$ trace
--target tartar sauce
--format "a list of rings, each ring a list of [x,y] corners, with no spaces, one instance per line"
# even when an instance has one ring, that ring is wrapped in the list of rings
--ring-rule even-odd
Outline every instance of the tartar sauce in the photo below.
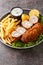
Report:
[[[11,14],[14,16],[20,16],[23,12],[24,11],[20,8],[14,8],[13,10],[12,8]]]

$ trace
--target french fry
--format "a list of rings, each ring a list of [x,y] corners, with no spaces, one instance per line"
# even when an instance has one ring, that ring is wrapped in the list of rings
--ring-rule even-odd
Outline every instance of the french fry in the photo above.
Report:
[[[0,24],[0,38],[1,36],[1,22]]]
[[[4,29],[1,27],[1,38],[3,39],[5,35]]]
[[[11,15],[11,14],[8,15],[0,22],[4,23],[6,19],[7,20]]]
[[[7,28],[10,28],[8,27],[13,26],[11,25],[16,23],[14,22],[18,20],[16,18],[15,20],[13,19],[10,24],[9,24]]]
[[[0,39],[1,37],[1,31],[0,33]]]
[[[12,19],[11,23],[9,24],[11,25],[17,21],[17,19]]]
[[[11,32],[14,28],[16,25],[15,26],[15,21],[17,21],[17,19],[14,20],[10,23],[6,29],[7,36],[10,32],[11,34]]]
[[[20,23],[20,19],[18,22],[14,23],[14,21],[9,24],[6,30],[6,35],[9,35],[16,27],[16,25]]]
[[[15,23],[13,24],[9,27],[6,29],[6,35],[9,35],[14,29],[14,25],[16,29]]]
[[[7,20],[6,19],[4,23],[2,23],[2,27],[5,28],[9,25],[11,19],[9,17]]]
[[[11,39],[7,38],[5,39],[6,43],[11,45],[10,40]]]
[[[17,26],[20,22],[20,20],[15,23]]]
[[[3,24],[7,23],[12,19],[10,18],[9,18],[4,21],[5,22],[1,24]]]

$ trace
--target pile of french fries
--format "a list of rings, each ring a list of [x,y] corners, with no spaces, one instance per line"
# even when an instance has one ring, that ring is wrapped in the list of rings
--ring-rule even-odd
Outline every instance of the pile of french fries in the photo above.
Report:
[[[17,19],[11,18],[10,19],[11,14],[8,15],[4,18],[1,20],[0,25],[0,38],[5,42],[9,44],[11,44],[10,41],[9,36],[13,30],[15,30],[17,26],[20,22],[20,20],[18,21]]]

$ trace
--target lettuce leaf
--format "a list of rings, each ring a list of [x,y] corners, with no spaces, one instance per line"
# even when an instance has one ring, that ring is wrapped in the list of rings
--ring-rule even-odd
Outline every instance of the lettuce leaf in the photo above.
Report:
[[[36,40],[32,42],[24,43],[20,41],[16,41],[12,43],[12,46],[13,48],[18,47],[28,47],[38,44],[42,39],[43,41],[43,34],[41,34]]]
[[[40,14],[39,19],[41,24],[43,24],[43,16],[41,15]]]

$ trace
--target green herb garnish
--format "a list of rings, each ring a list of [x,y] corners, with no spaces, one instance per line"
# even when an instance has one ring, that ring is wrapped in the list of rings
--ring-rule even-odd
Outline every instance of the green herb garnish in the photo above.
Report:
[[[39,19],[41,23],[42,25],[43,23],[43,16],[41,15],[40,14]]]
[[[18,47],[27,47],[35,45],[38,45],[41,40],[42,42],[43,38],[43,34],[41,34],[35,41],[26,43],[26,44],[20,41],[16,41],[12,43],[12,46],[13,48]]]

